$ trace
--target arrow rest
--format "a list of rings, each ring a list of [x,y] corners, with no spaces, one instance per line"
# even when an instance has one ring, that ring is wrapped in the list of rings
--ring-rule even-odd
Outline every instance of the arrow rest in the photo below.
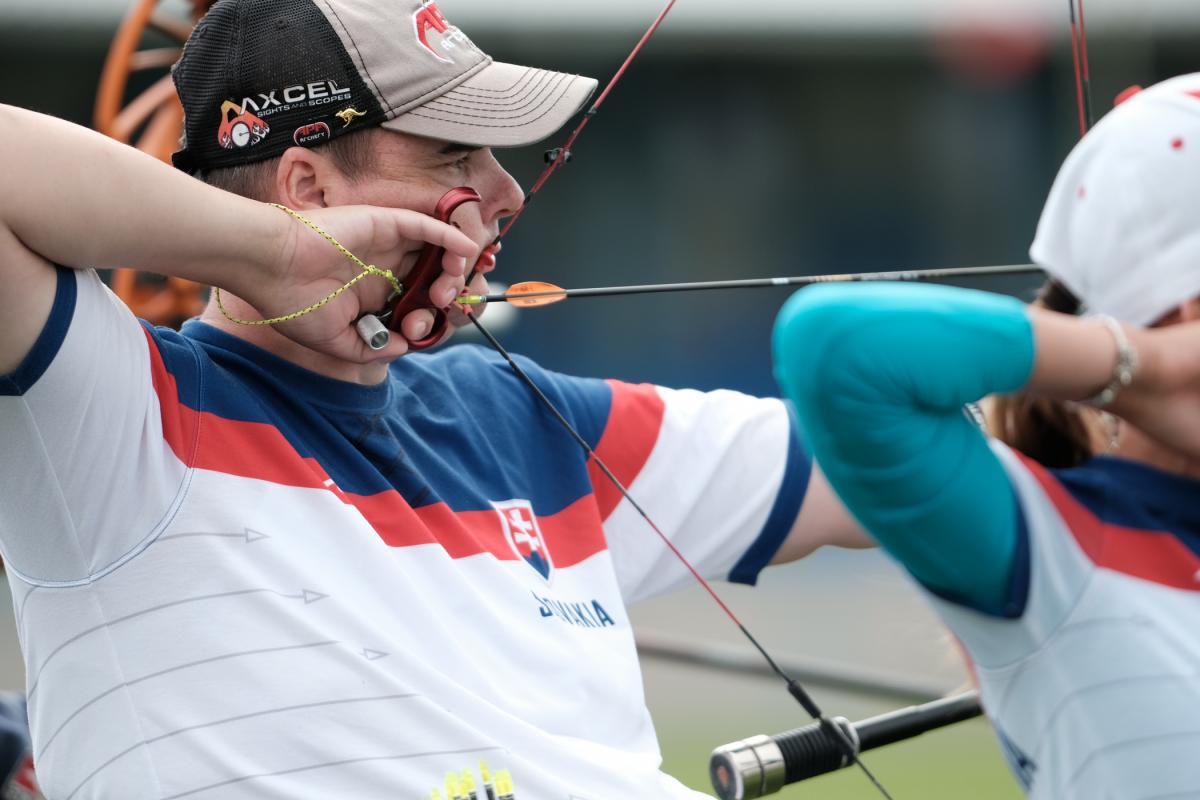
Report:
[[[548,150],[542,155],[546,164],[553,164],[559,161],[561,155],[561,164],[571,163],[574,154],[568,149],[560,147]]]

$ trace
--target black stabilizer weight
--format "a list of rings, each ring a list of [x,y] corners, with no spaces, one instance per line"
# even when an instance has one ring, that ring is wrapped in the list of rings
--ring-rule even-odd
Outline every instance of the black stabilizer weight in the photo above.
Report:
[[[897,710],[853,724],[841,717],[828,719],[773,736],[757,735],[715,749],[709,765],[714,787],[721,800],[749,800],[773,794],[786,785],[845,768],[861,753],[982,715],[979,692],[968,692],[921,705]]]
[[[825,729],[819,722],[772,737],[783,754],[786,768],[785,783],[789,784],[841,769],[850,764],[850,759],[845,752],[845,744],[839,741],[833,731]],[[851,742],[855,741],[855,734],[846,721],[839,718],[829,724],[839,724]]]
[[[711,784],[720,800],[742,800],[745,795],[738,779],[738,764],[726,753],[716,753],[711,757],[709,768]]]
[[[846,752],[847,743],[840,740],[832,726],[837,725],[847,738],[853,751],[858,753],[858,740],[849,722],[843,718],[836,718],[771,737],[760,735],[719,747],[713,752],[710,762],[710,776],[718,797],[722,800],[751,800],[776,793],[787,784],[836,770],[848,765],[853,760]]]

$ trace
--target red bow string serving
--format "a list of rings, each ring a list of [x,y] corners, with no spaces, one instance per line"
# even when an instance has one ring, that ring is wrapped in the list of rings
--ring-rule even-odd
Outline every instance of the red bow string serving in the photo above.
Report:
[[[1081,139],[1094,124],[1094,116],[1090,80],[1090,70],[1087,47],[1087,39],[1083,0],[1068,0],[1071,31],[1071,42],[1080,130]]]

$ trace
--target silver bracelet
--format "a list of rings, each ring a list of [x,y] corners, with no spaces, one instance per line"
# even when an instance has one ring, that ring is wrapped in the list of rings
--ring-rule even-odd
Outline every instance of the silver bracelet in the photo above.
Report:
[[[1105,326],[1112,335],[1117,345],[1117,359],[1110,382],[1094,396],[1081,402],[1087,405],[1098,409],[1107,407],[1114,401],[1119,391],[1131,384],[1139,364],[1138,354],[1119,322],[1109,315],[1100,315],[1095,318]]]

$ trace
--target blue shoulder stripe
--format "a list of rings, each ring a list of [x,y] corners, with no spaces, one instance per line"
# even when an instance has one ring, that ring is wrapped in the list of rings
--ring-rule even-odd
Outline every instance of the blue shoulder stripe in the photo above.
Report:
[[[732,569],[728,579],[732,582],[755,585],[762,570],[769,565],[790,532],[799,514],[811,478],[812,459],[801,442],[800,432],[794,418],[790,416],[791,433],[784,477],[772,509],[762,530],[756,540]]]
[[[74,316],[77,298],[76,270],[56,265],[57,281],[55,297],[47,320],[35,343],[19,367],[12,373],[0,376],[0,396],[22,396],[40,379],[57,355],[67,334]]]

